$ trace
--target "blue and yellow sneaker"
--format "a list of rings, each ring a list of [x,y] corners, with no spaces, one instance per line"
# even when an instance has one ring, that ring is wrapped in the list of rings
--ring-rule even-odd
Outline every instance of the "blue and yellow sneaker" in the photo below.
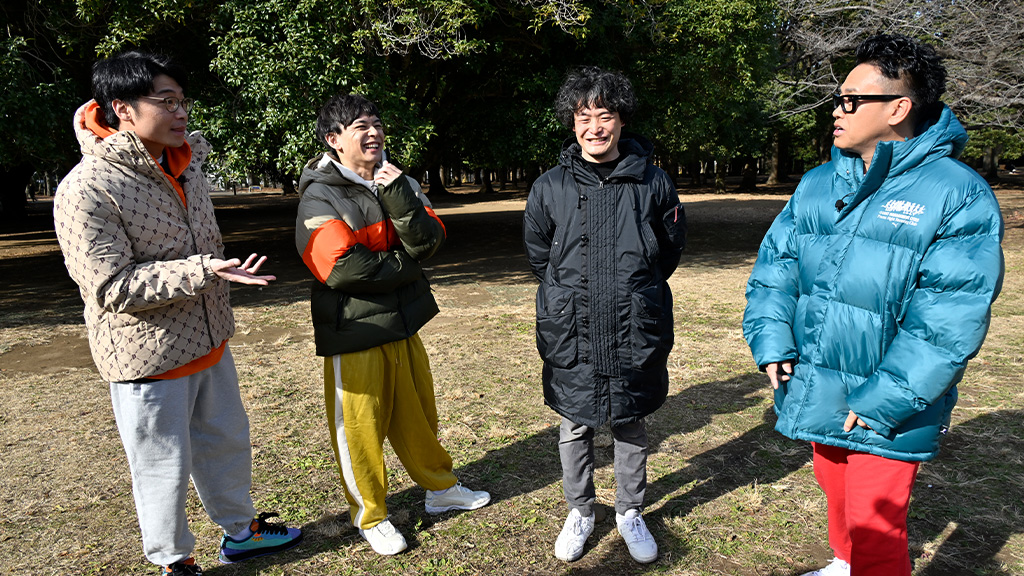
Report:
[[[226,535],[222,538],[220,558],[221,563],[228,564],[277,553],[288,549],[298,544],[303,539],[301,530],[264,522],[269,518],[276,517],[277,513],[260,513],[250,524],[247,537],[239,540]]]

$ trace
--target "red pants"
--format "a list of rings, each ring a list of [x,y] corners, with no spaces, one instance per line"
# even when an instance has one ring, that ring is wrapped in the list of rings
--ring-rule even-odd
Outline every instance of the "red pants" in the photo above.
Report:
[[[813,464],[815,476],[827,498],[829,543],[836,557],[851,564],[851,576],[911,576],[911,569],[907,536],[907,516],[911,492],[919,467],[918,462],[906,462],[836,447],[813,443]]]

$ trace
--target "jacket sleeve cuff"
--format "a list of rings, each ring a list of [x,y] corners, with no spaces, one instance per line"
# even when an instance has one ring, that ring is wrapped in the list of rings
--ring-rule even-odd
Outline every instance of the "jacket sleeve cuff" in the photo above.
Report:
[[[211,262],[213,257],[209,254],[204,254],[202,255],[192,256],[187,259],[192,260],[198,260],[198,264],[201,266],[203,273],[204,283],[208,284],[216,280],[218,277],[216,273],[212,268]]]

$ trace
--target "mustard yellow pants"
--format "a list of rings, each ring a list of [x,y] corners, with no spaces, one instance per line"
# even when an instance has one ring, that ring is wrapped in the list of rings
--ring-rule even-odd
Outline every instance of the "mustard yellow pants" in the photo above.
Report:
[[[410,338],[357,352],[325,357],[324,372],[326,411],[333,445],[352,521],[357,528],[369,529],[387,518],[385,498],[389,489],[383,454],[383,442],[386,437],[411,478],[420,486],[429,490],[444,490],[456,484],[456,478],[452,472],[453,461],[437,439],[438,426],[433,384],[428,358],[419,336],[415,335]]]

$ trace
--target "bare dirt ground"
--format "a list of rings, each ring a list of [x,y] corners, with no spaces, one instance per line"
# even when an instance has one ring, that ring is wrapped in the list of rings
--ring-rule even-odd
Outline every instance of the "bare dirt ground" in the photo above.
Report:
[[[521,232],[525,190],[503,192],[487,196],[456,188],[455,193],[434,200],[450,236],[441,253],[427,264],[435,276],[459,287],[445,295],[452,305],[482,305],[492,301],[492,295],[462,280],[471,278],[479,284],[532,283],[522,249]],[[67,275],[53,231],[51,202],[44,199],[31,205],[29,216],[13,233],[0,233],[0,317],[14,326],[25,316],[37,316],[60,323],[79,320],[82,306],[76,286]],[[232,297],[235,307],[258,301],[263,305],[305,299],[310,276],[294,248],[294,212],[299,198],[267,193],[241,195],[217,194],[215,201],[228,257],[244,257],[252,252],[269,256],[263,272],[275,274],[278,280],[264,290],[236,290]],[[691,226],[688,260],[713,259],[722,264],[747,262],[755,252],[770,219],[785,203],[791,187],[784,186],[759,194],[714,194],[702,189],[685,195]],[[0,370],[12,369],[46,373],[93,366],[86,341],[76,335],[56,335],[46,343],[18,346],[20,354],[0,348]]]
[[[642,567],[631,561],[611,521],[600,522],[582,560],[568,565],[553,558],[550,551],[565,514],[557,452],[557,416],[543,405],[533,331],[533,284],[521,245],[522,190],[485,195],[461,193],[433,199],[450,238],[438,256],[426,263],[442,312],[421,333],[433,363],[442,441],[452,454],[461,482],[493,492],[493,504],[475,513],[429,516],[423,512],[423,495],[388,451],[391,517],[410,542],[410,551],[392,558],[377,557],[350,526],[323,421],[322,362],[314,356],[308,317],[308,275],[292,244],[296,198],[267,195],[218,195],[215,201],[229,256],[265,253],[278,280],[263,290],[241,286],[231,293],[239,331],[231,341],[253,430],[254,496],[259,509],[279,511],[284,520],[307,531],[305,543],[292,552],[221,568],[214,560],[219,533],[193,497],[188,515],[199,540],[195,553],[209,575],[463,574],[640,574],[793,576],[823,565],[831,555],[825,538],[824,503],[809,465],[809,448],[777,435],[764,377],[752,365],[739,329],[744,285],[761,239],[792,187],[747,194],[712,194],[707,190],[681,190],[690,226],[690,246],[671,284],[675,297],[677,343],[670,360],[670,397],[648,423],[651,442],[646,518],[662,549],[658,562]],[[0,574],[153,574],[142,555],[125,458],[113,422],[106,384],[99,380],[89,356],[78,293],[63,267],[46,201],[38,203],[19,227],[0,233]],[[1024,576],[1024,398],[1019,381],[1024,359],[1024,180],[1005,181],[997,189],[1006,222],[1007,275],[986,345],[968,370],[943,456],[921,468],[911,512],[910,538],[916,576]],[[610,435],[600,432],[595,483],[601,503],[614,502]]]

